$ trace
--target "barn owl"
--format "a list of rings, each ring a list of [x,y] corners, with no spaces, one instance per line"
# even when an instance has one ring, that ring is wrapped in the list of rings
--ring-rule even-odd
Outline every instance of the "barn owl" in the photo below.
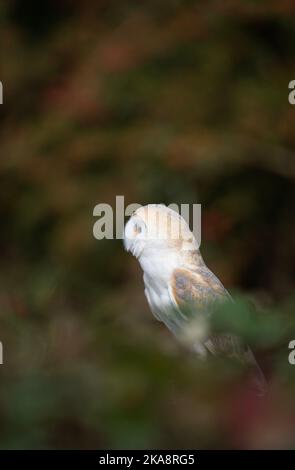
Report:
[[[188,314],[188,305],[201,317],[205,318],[213,303],[231,299],[230,295],[219,280],[207,267],[202,259],[196,239],[185,220],[175,211],[162,204],[150,204],[136,210],[130,218],[125,227],[124,234],[124,248],[137,258],[143,271],[143,277],[145,288],[145,295],[151,310],[155,317],[162,322],[179,338],[183,338],[184,332],[188,332],[192,324],[191,318]],[[228,334],[210,335],[205,328],[201,335],[191,333],[190,338],[190,344],[193,350],[203,358],[210,354],[216,355],[223,354],[236,357],[251,366],[255,373],[255,387],[258,394],[263,394],[265,389],[265,380],[251,350],[236,336]]]

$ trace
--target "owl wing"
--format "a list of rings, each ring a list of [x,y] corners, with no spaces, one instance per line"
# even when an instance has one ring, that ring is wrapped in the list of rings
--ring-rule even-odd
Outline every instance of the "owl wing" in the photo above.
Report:
[[[183,316],[186,311],[185,304],[189,303],[199,312],[206,314],[210,313],[210,304],[227,300],[232,300],[231,297],[217,277],[205,266],[195,270],[183,269],[176,269],[173,273],[171,285],[169,291],[172,302],[179,313]],[[196,344],[195,350],[203,355],[208,351],[214,355],[225,355],[229,357],[234,357],[248,365],[251,371],[251,379],[253,387],[258,395],[264,395],[267,387],[264,376],[251,350],[238,336],[231,334],[215,334],[208,337],[202,345]]]
[[[185,305],[191,305],[197,312],[206,314],[210,313],[210,306],[214,303],[228,300],[232,300],[231,297],[217,277],[205,266],[193,271],[183,268],[174,270],[170,290],[171,299],[175,307],[183,314],[186,310]],[[208,351],[214,355],[223,354],[245,360],[248,353],[248,347],[243,345],[241,340],[237,336],[229,334],[215,334],[206,339],[204,345]]]
[[[170,289],[170,296],[175,306],[181,309],[181,307],[187,304],[193,304],[196,308],[198,312],[208,312],[210,305],[214,302],[218,302],[231,299],[231,297],[217,277],[206,267],[202,267],[194,270],[191,270],[184,268],[175,269],[172,275]]]

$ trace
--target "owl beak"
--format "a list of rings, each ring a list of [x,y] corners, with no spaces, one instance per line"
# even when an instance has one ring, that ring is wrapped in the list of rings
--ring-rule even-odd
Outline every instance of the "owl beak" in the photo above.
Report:
[[[128,252],[132,251],[131,250],[132,242],[133,241],[129,239],[124,236],[123,242],[125,250]]]
[[[124,247],[127,252],[132,252],[132,248],[134,244],[134,239],[132,236],[132,231],[133,229],[132,224],[130,219],[126,224],[124,232],[124,237],[123,241]]]

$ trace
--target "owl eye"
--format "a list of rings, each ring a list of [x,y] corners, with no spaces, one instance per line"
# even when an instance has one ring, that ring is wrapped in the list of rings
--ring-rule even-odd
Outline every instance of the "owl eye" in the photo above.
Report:
[[[136,234],[140,234],[142,232],[142,228],[137,224],[135,224],[134,227],[134,231]]]

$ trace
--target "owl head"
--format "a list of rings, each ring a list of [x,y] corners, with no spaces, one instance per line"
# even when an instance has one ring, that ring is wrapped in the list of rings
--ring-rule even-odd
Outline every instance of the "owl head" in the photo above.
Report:
[[[187,223],[182,216],[175,211],[163,204],[149,204],[138,209],[134,212],[125,226],[124,237],[124,241],[125,249],[131,252],[134,256],[138,258],[144,253],[151,253],[160,250],[182,250],[187,249],[191,250],[197,248],[197,242]]]

